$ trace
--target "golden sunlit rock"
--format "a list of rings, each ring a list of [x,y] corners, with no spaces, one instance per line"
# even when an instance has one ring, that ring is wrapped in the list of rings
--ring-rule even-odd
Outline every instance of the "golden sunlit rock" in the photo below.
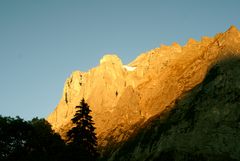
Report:
[[[104,146],[110,142],[119,142],[125,140],[131,133],[136,125],[139,125],[155,115],[160,113],[169,106],[180,96],[202,82],[207,72],[213,63],[225,56],[233,54],[240,54],[240,33],[236,27],[232,26],[224,33],[220,33],[212,38],[204,37],[199,41],[191,39],[182,47],[178,44],[174,43],[170,46],[163,46],[142,54],[128,65],[123,65],[120,59],[115,55],[107,55],[102,58],[98,66],[86,72],[75,71],[66,81],[62,97],[55,110],[49,115],[48,120],[52,125],[55,131],[60,133],[64,137],[66,132],[71,126],[71,119],[75,112],[75,106],[78,105],[81,99],[85,98],[90,106],[92,111],[93,119],[95,122],[99,145]]]

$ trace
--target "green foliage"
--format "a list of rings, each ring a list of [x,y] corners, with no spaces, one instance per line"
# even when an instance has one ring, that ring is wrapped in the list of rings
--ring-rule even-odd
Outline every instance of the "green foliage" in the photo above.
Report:
[[[91,114],[90,116],[91,109],[90,111],[88,104],[84,101],[86,100],[82,99],[79,106],[76,106],[76,112],[73,118],[72,117],[72,121],[75,126],[71,129],[69,130],[67,134],[68,140],[68,151],[70,160],[75,161],[81,160],[88,161],[92,161],[96,160],[98,156],[97,149],[97,139],[95,131],[94,123],[93,122]]]

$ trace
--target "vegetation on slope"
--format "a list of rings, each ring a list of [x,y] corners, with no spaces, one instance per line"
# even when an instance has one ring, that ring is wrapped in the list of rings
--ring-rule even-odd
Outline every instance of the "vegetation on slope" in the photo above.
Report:
[[[135,134],[116,152],[113,155],[109,160],[120,161],[120,160],[143,161],[195,161],[203,160],[210,161],[223,161],[240,160],[240,104],[240,59],[235,57],[235,58],[226,59],[213,66],[202,83],[196,87],[176,102],[174,107],[158,116],[154,117],[145,124],[142,128],[137,130]]]

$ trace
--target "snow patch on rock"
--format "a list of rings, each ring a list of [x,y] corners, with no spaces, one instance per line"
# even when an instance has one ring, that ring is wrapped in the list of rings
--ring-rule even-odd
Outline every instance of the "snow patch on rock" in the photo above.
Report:
[[[128,65],[123,65],[124,68],[128,71],[133,71],[137,68],[136,67],[126,66]]]

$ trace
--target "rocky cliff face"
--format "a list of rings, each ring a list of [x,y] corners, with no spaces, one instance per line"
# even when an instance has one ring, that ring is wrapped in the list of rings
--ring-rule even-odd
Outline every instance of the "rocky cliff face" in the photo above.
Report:
[[[208,73],[203,82],[177,100],[174,106],[157,115],[154,116],[146,122],[143,126],[136,130],[132,136],[110,156],[103,160],[122,161],[235,161],[240,160],[240,104],[240,57],[233,57],[222,61],[215,65]]]
[[[170,106],[180,96],[202,82],[211,65],[221,58],[226,56],[240,53],[240,33],[236,27],[231,27],[226,32],[217,34],[214,38],[203,37],[200,42],[190,39],[184,47],[174,43],[170,46],[162,46],[142,54],[138,57],[134,61],[127,65],[123,65],[120,59],[115,55],[107,55],[102,58],[98,66],[86,72],[75,71],[67,80],[65,84],[62,98],[54,111],[47,119],[52,125],[54,129],[64,137],[65,133],[71,126],[71,119],[75,112],[75,106],[79,104],[80,100],[84,97],[92,109],[92,113],[100,146],[105,146],[114,143],[118,143],[127,139],[132,134],[133,130],[144,123],[151,117],[160,113]]]

